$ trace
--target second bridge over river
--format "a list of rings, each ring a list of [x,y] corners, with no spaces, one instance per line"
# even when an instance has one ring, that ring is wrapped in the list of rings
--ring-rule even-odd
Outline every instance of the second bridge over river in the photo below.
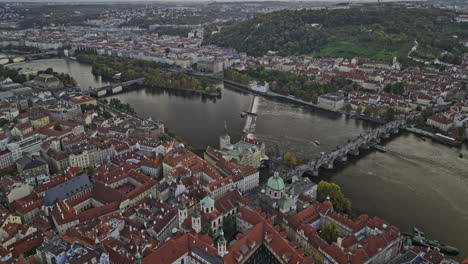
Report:
[[[319,167],[323,167],[331,170],[334,166],[335,161],[339,161],[343,162],[347,161],[348,154],[356,156],[359,155],[359,149],[369,149],[374,144],[379,143],[382,138],[389,138],[393,134],[399,133],[399,130],[405,126],[406,121],[409,117],[405,119],[401,119],[390,122],[368,132],[367,134],[361,135],[353,139],[349,139],[346,143],[339,146],[334,150],[327,153],[323,153],[318,157],[307,162],[307,163],[300,165],[282,175],[285,180],[290,180],[293,176],[297,176],[301,177],[305,172],[309,171],[313,173],[313,175],[318,176]]]

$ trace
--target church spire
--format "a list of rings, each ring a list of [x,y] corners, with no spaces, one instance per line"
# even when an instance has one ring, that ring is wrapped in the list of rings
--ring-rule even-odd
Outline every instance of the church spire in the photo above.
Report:
[[[224,236],[224,232],[222,228],[221,228],[219,237],[218,238],[217,244],[218,254],[220,257],[224,257],[227,254],[226,249],[226,240]]]

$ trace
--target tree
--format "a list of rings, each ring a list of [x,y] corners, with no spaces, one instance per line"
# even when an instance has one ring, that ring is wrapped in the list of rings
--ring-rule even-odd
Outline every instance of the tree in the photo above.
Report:
[[[432,109],[430,108],[425,108],[425,109],[421,111],[420,115],[423,119],[424,121],[428,119],[426,118],[429,118],[433,113]]]
[[[358,115],[362,113],[362,106],[360,105],[358,105],[356,109],[356,114],[358,114]]]
[[[213,231],[210,223],[205,223],[202,227],[201,234],[206,234],[210,236],[212,238],[214,238],[214,233]]]
[[[393,84],[390,83],[386,84],[384,88],[384,92],[391,93],[392,91],[392,85]]]
[[[363,114],[367,116],[371,116],[373,111],[372,106],[366,106],[364,110]]]
[[[283,163],[289,166],[293,166],[297,164],[297,160],[294,154],[290,153],[291,152],[286,152],[284,155],[283,159]]]
[[[0,118],[0,127],[4,127],[3,126],[9,123],[10,122],[6,119],[2,118]]]
[[[344,110],[347,112],[345,113],[350,113],[352,109],[352,107],[350,103],[346,103],[344,107]]]
[[[396,94],[402,95],[403,94],[405,90],[404,89],[404,84],[402,82],[398,82],[394,84],[392,92]]]
[[[169,139],[168,135],[164,134],[161,134],[158,139],[158,140],[162,141],[166,141],[169,140]]]
[[[236,220],[234,216],[233,215],[229,215],[223,218],[223,228],[225,235],[225,237],[228,242],[229,242],[236,238],[235,237],[237,232],[236,225]]]
[[[27,81],[27,79],[26,75],[22,74],[17,74],[16,76],[12,76],[12,78],[13,82],[18,83],[23,83]]]
[[[165,51],[166,55],[167,54],[171,52],[171,49],[170,48],[166,48]]]
[[[320,237],[326,241],[327,243],[331,244],[337,241],[337,240],[340,235],[335,224],[334,223],[330,223],[323,228],[320,233]]]
[[[111,98],[110,103],[111,106],[117,106],[121,104],[120,100],[117,98]]]
[[[54,72],[53,68],[48,68],[43,72],[46,74],[50,74],[51,76]]]
[[[395,117],[395,112],[393,108],[389,108],[385,110],[384,116],[386,121],[393,121]]]
[[[92,175],[97,172],[97,168],[96,168],[92,166],[88,166],[90,167],[86,167],[86,171],[88,175]]]
[[[17,173],[17,168],[15,167],[11,167],[13,168],[10,168],[3,172],[5,173],[2,175],[6,175],[4,176],[8,175],[13,176],[17,174],[18,172]],[[4,177],[2,176],[0,176],[0,177]]]
[[[106,111],[103,112],[102,115],[105,119],[108,119],[113,117],[111,113],[110,112],[106,110]]]
[[[31,256],[35,255],[36,253],[36,251],[39,246],[34,246],[36,247],[32,247],[28,249],[25,251],[24,251],[23,255],[25,258]]]
[[[58,131],[62,131],[63,129],[60,123],[59,122],[55,122],[53,128],[54,130]]]
[[[397,95],[401,95],[403,94],[405,90],[404,89],[404,84],[401,82],[397,82],[393,84],[389,83],[384,87],[384,91],[390,93],[399,94]]]
[[[342,213],[350,213],[351,209],[351,202],[345,197],[340,188],[337,184],[333,183],[329,183],[324,181],[320,181],[317,188],[317,200],[324,201],[329,198],[333,205],[335,211]]]
[[[88,111],[92,111],[96,109],[96,106],[92,104],[83,104],[81,105],[80,106],[80,107],[82,111],[82,113],[84,113]]]

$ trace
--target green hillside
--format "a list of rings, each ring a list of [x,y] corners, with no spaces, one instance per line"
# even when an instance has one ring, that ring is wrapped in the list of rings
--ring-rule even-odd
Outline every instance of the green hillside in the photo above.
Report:
[[[381,60],[390,60],[394,56],[405,59],[415,40],[419,43],[418,51],[411,55],[425,59],[432,59],[441,57],[441,52],[446,51],[459,55],[467,50],[459,43],[459,39],[468,39],[468,23],[454,23],[454,13],[449,11],[437,9],[413,9],[397,6],[388,6],[381,9],[373,7],[367,7],[337,10],[282,10],[226,26],[218,33],[211,35],[209,31],[205,43],[227,47],[231,47],[255,56],[261,56],[270,51],[275,51],[282,55],[290,55],[309,54],[319,56],[341,57],[350,58],[357,56],[366,57]]]

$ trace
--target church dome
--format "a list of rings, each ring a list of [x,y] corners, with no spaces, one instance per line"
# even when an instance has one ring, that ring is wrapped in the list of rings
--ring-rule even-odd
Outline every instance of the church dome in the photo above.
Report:
[[[273,176],[268,179],[267,186],[269,188],[276,191],[280,191],[284,190],[285,186],[283,179],[279,176],[278,172],[275,172],[274,176]]]
[[[200,202],[202,207],[207,207],[205,208],[213,207],[214,205],[214,200],[209,196],[207,196],[203,198]]]

